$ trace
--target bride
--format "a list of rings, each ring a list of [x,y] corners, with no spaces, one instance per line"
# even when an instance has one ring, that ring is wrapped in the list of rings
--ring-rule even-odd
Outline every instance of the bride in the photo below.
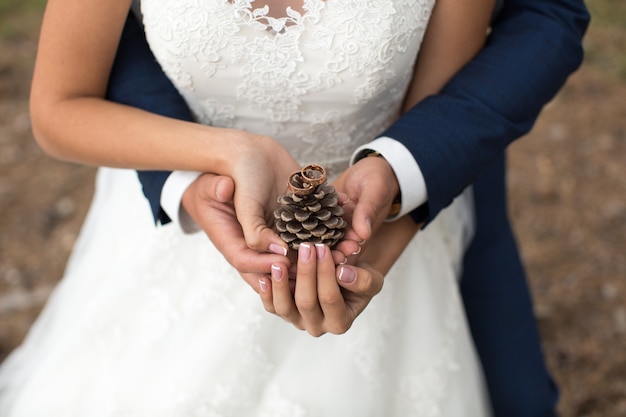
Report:
[[[490,416],[485,387],[459,298],[456,280],[472,220],[470,191],[464,193],[423,231],[407,216],[381,226],[369,237],[356,222],[335,251],[324,245],[301,245],[297,255],[286,254],[286,246],[270,228],[254,223],[254,213],[272,213],[277,196],[286,192],[286,178],[308,162],[325,166],[340,192],[349,189],[355,170],[378,172],[385,163],[378,158],[367,158],[349,167],[353,152],[383,131],[405,110],[438,88],[464,64],[457,57],[476,53],[483,43],[493,2],[377,0],[305,0],[301,2],[249,0],[144,0],[141,5],[146,36],[156,59],[188,103],[199,124],[169,119],[103,100],[111,65],[131,2],[77,2],[49,0],[44,19],[32,90],[33,129],[39,144],[53,157],[106,167],[99,170],[93,203],[63,278],[27,338],[0,368],[0,417],[65,416],[408,416]],[[233,211],[246,238],[262,228],[263,239],[255,241],[256,249],[271,249],[266,256],[271,267],[259,274],[235,269],[218,248],[219,236],[183,232],[176,223],[154,228],[134,169],[180,170],[213,173],[232,179],[234,187]],[[346,262],[341,256],[353,255],[361,238],[368,237],[362,254]],[[451,47],[460,38],[466,40],[463,54]],[[183,205],[196,221],[201,215],[183,201]],[[397,183],[388,183],[395,195]]]

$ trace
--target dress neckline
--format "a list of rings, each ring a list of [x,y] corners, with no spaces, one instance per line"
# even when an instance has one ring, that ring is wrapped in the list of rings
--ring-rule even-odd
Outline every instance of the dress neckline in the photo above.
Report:
[[[245,15],[251,24],[260,30],[264,30],[275,35],[282,34],[288,31],[291,27],[301,26],[304,22],[310,18],[317,19],[321,10],[326,4],[326,0],[301,0],[301,10],[297,10],[288,5],[284,12],[284,16],[280,16],[270,15],[270,5],[266,4],[261,6],[255,7],[256,0],[225,0],[225,2],[231,5],[239,16]]]

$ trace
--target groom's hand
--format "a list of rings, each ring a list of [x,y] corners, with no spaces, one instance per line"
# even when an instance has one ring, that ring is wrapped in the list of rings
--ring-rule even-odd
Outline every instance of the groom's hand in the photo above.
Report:
[[[301,245],[295,270],[288,273],[285,267],[274,266],[271,279],[265,279],[261,295],[266,310],[274,313],[316,337],[327,332],[338,334],[347,331],[357,317],[366,307],[370,301],[382,288],[383,278],[420,227],[407,216],[393,223],[380,227],[389,214],[392,203],[399,190],[397,180],[389,164],[383,158],[365,158],[348,169],[334,184],[338,192],[347,194],[351,202],[346,206],[345,218],[351,226],[347,231],[346,238],[337,247],[345,250],[348,243],[362,242],[362,249],[351,253],[347,265],[337,265],[328,260],[328,249],[324,246]],[[288,276],[295,275],[295,279],[284,279]],[[376,231],[375,239],[370,240]]]
[[[348,329],[352,322],[382,285],[382,274],[363,266],[340,266],[335,270],[334,266],[360,251],[355,239],[342,242],[339,250],[333,252],[331,258],[332,274],[319,273],[318,282],[327,282],[326,288],[334,288],[335,295],[341,286],[342,308],[337,308],[335,304],[336,298],[327,299],[327,291],[319,301],[320,308],[325,312],[323,324],[311,319],[306,307],[301,310],[301,299],[317,298],[317,290],[299,291],[291,286],[274,288],[277,267],[284,271],[286,276],[291,263],[284,253],[282,246],[270,247],[275,253],[261,252],[250,248],[246,240],[233,203],[235,184],[231,177],[203,174],[190,185],[183,195],[182,204],[190,216],[203,230],[231,265],[235,267],[244,279],[261,297],[267,310],[281,316],[298,327],[306,329],[313,334],[319,334],[325,331],[340,333]],[[369,215],[375,217],[377,211],[385,211],[384,203],[378,202],[379,193],[372,193],[364,188],[377,183],[365,176],[361,183],[345,187],[354,191],[351,198],[356,201],[355,212],[357,218]],[[368,164],[361,164],[353,174],[348,173],[345,178],[356,182],[362,169],[369,170]],[[294,310],[284,311],[284,306],[296,302]],[[311,271],[296,271],[297,275],[311,276]],[[281,294],[274,300],[266,296],[277,291]],[[350,258],[350,264],[356,263],[358,255]],[[388,185],[383,182],[384,187],[375,188],[389,189]],[[310,277],[302,280],[304,282],[314,280]],[[352,273],[354,280],[347,279]],[[377,225],[378,220],[369,220]],[[274,301],[279,302],[278,306],[273,305]],[[364,209],[367,203],[370,210]],[[355,236],[355,232],[347,232]],[[302,297],[305,292],[308,296]]]
[[[346,211],[348,215],[347,221],[352,226],[346,237],[361,242],[367,242],[389,215],[392,203],[395,197],[399,192],[399,185],[391,166],[383,158],[373,157],[368,157],[362,159],[347,169],[333,184],[338,192],[345,193],[350,200],[350,204]]]
[[[191,217],[202,229],[217,248],[231,265],[237,269],[247,283],[258,293],[260,278],[269,275],[273,264],[289,264],[284,247],[280,245],[270,244],[269,248],[270,252],[263,253],[250,248],[246,242],[242,228],[237,218],[233,204],[234,188],[234,181],[229,177],[207,173],[200,176],[188,187],[183,196],[182,203],[184,208]]]
[[[268,252],[261,252],[251,248],[245,238],[244,232],[236,213],[233,202],[235,185],[231,177],[207,173],[200,176],[188,187],[183,196],[182,203],[184,208],[191,217],[201,228],[225,258],[240,274],[249,285],[258,293],[260,289],[260,282],[266,282],[270,275],[273,265],[285,265],[288,269],[291,261],[286,257],[287,251],[284,246],[274,243],[268,243]],[[358,250],[358,244],[353,241],[343,243],[341,247],[343,251],[332,251],[332,257],[336,263],[345,262],[346,258]],[[259,221],[263,221],[262,213],[260,215]]]

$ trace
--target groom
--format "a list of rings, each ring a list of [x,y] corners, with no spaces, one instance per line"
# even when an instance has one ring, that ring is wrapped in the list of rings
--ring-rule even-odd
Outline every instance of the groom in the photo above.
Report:
[[[504,152],[508,144],[529,131],[541,109],[559,90],[567,78],[580,64],[582,57],[581,40],[589,18],[582,0],[505,0],[499,3],[486,47],[437,94],[422,101],[380,136],[386,139],[373,142],[369,148],[382,154],[395,171],[402,195],[402,213],[409,213],[418,222],[429,222],[469,184],[474,184],[477,232],[465,258],[461,289],[470,326],[483,367],[496,417],[553,416],[558,394],[544,364],[527,284],[506,213]],[[146,45],[140,25],[130,17],[123,35],[111,78],[108,94],[110,99],[174,118],[193,120],[185,104],[159,68]],[[162,223],[181,219],[178,212],[179,200],[167,213],[163,210],[161,192],[165,182],[172,183],[170,172],[144,172],[138,173],[156,219]],[[359,203],[373,208],[369,213],[372,223],[385,216],[387,207],[375,198],[384,191],[363,186],[355,191],[362,194]],[[412,156],[409,173],[405,170],[406,154]]]

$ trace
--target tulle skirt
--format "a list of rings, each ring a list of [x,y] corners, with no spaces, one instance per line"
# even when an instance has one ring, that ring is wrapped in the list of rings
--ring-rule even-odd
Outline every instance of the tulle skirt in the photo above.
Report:
[[[25,341],[0,367],[0,417],[122,417],[371,416],[490,416],[484,381],[470,337],[457,286],[460,264],[471,228],[471,191],[461,196],[428,227],[416,235],[386,277],[383,288],[346,334],[312,337],[264,310],[259,297],[239,276],[202,233],[185,235],[176,224],[155,228],[134,171],[101,168],[98,173],[95,198],[63,277]]]

